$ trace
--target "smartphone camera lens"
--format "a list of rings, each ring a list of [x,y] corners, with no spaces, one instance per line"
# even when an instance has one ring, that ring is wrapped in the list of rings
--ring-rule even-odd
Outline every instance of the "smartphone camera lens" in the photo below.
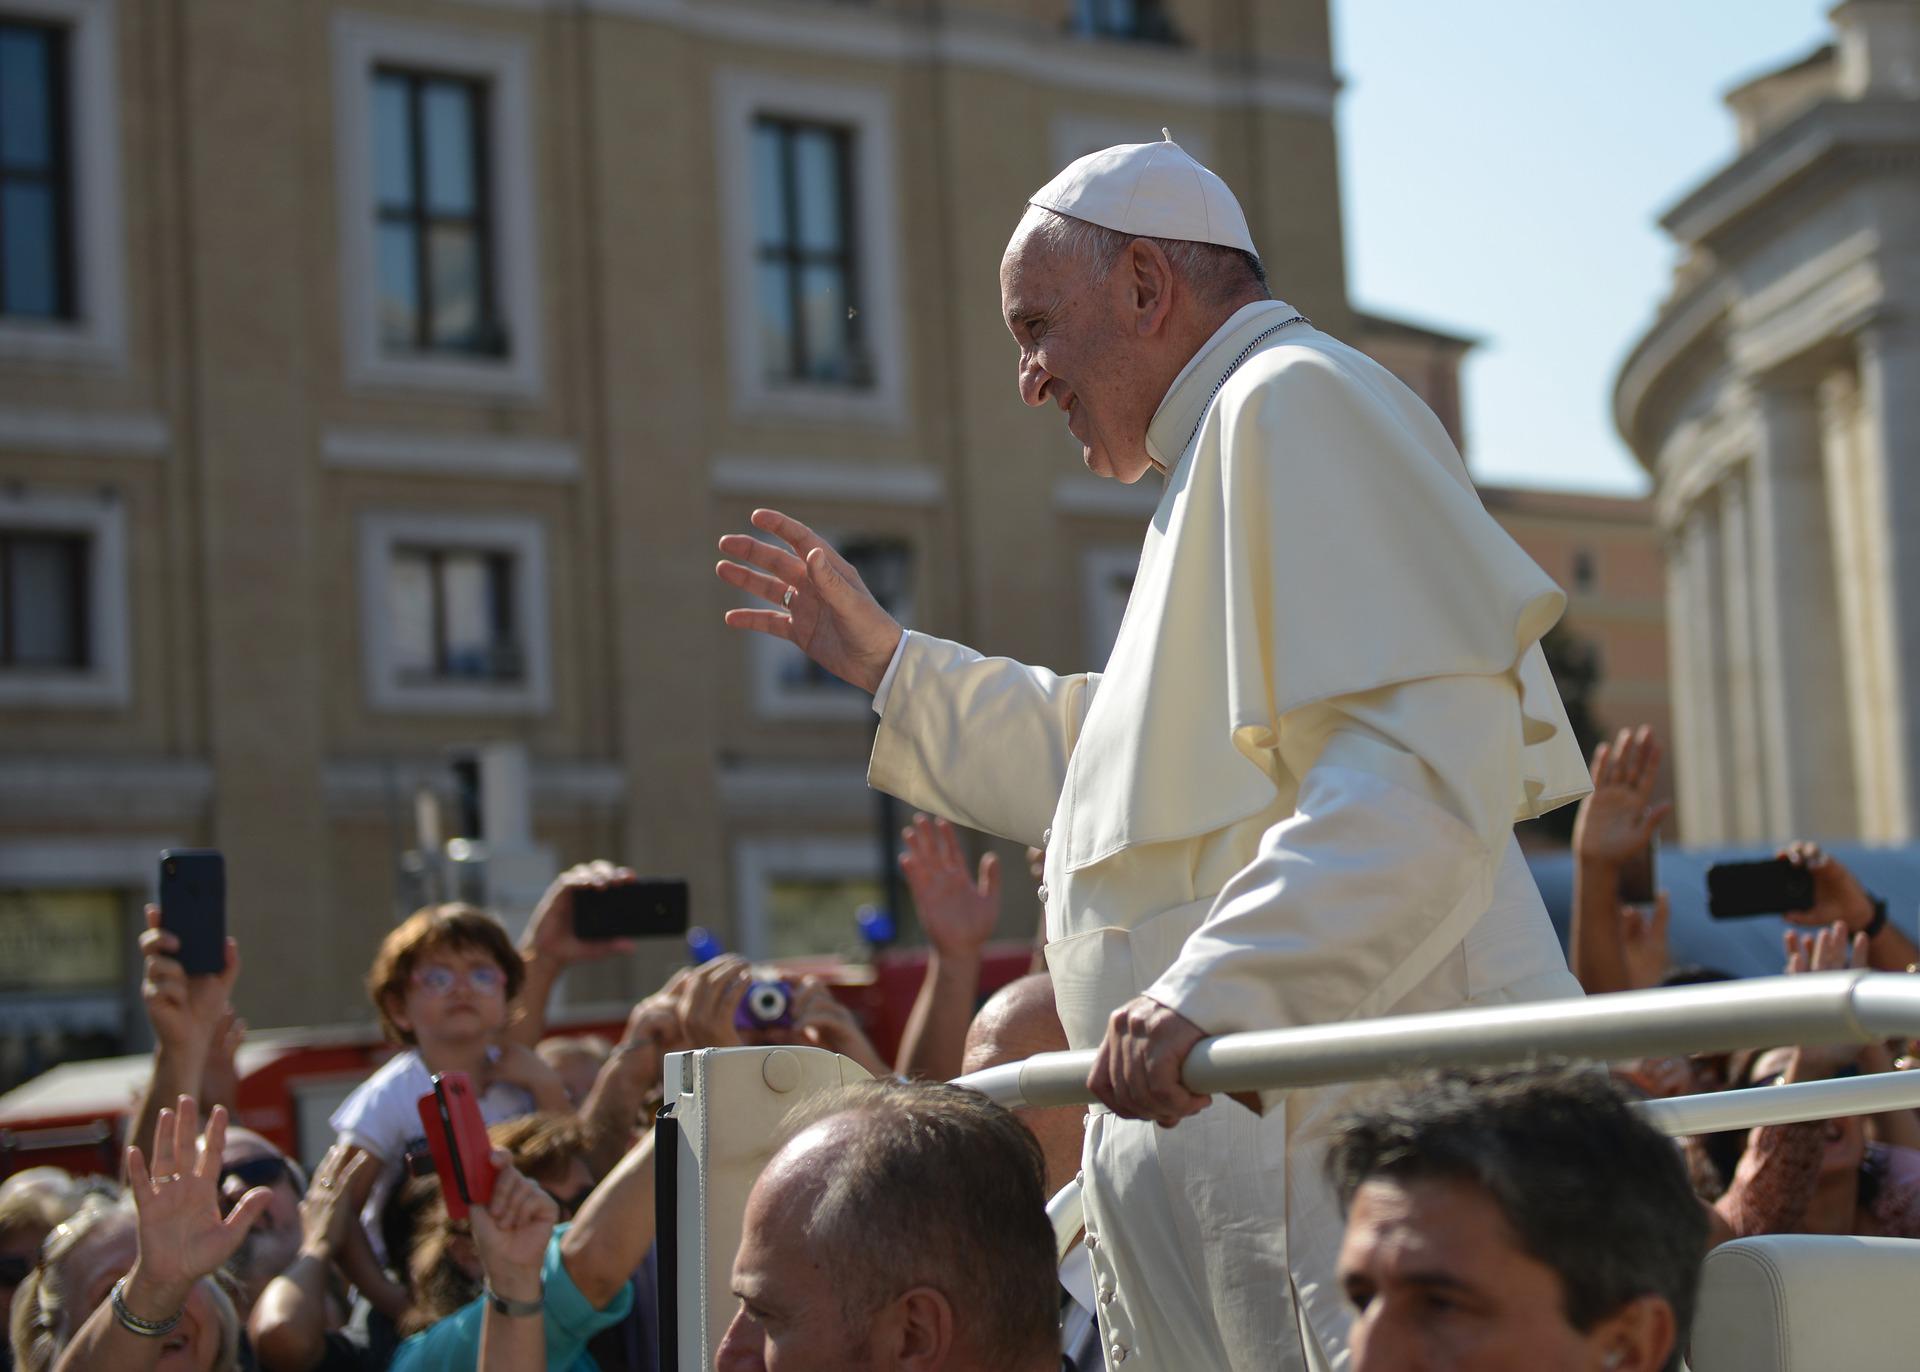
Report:
[[[165,874],[171,876],[177,874],[177,863],[170,859],[165,865]]]

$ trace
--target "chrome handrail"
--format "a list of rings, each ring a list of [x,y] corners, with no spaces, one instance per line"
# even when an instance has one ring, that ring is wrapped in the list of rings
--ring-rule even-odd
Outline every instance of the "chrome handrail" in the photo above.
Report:
[[[1546,1059],[1614,1060],[1796,1044],[1864,1042],[1920,1035],[1920,976],[1842,971],[1689,986],[1221,1035],[1197,1043],[1186,1062],[1182,1077],[1190,1089],[1204,1093],[1279,1090],[1383,1078],[1435,1066],[1494,1066]],[[1007,1107],[1087,1104],[1094,1100],[1085,1083],[1095,1054],[1092,1050],[1042,1054],[957,1079]]]

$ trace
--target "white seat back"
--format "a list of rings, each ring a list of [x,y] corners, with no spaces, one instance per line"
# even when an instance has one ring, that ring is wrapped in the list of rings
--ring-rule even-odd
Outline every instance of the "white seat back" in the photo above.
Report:
[[[1688,1362],[1693,1372],[1910,1372],[1920,1365],[1920,1240],[1794,1235],[1775,1235],[1733,1241],[1713,1249],[1705,1261]]]

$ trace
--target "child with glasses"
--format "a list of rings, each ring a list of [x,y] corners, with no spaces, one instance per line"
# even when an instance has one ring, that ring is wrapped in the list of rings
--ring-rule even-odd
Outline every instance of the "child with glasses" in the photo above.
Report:
[[[378,1312],[397,1322],[408,1306],[407,1287],[387,1275],[388,1256],[381,1238],[380,1217],[389,1196],[405,1176],[407,1153],[425,1149],[416,1102],[431,1091],[433,1074],[461,1070],[473,1080],[484,1119],[491,1124],[539,1110],[568,1110],[569,1104],[562,1081],[530,1048],[501,1042],[525,974],[524,962],[499,923],[478,908],[455,903],[421,909],[386,936],[369,971],[366,987],[387,1038],[405,1048],[362,1083],[330,1117],[342,1145],[373,1154],[380,1167],[359,1169],[353,1200],[360,1205],[363,1224],[350,1234],[341,1265]]]

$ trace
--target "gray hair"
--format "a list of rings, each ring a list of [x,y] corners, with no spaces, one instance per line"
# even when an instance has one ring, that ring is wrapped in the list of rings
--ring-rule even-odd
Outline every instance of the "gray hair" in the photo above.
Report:
[[[1707,1246],[1707,1222],[1675,1145],[1649,1125],[1598,1068],[1556,1067],[1428,1074],[1338,1123],[1325,1166],[1344,1210],[1368,1180],[1461,1182],[1479,1189],[1495,1203],[1523,1251],[1555,1273],[1563,1289],[1563,1314],[1572,1327],[1584,1333],[1640,1296],[1663,1298],[1674,1314],[1677,1339],[1664,1367],[1678,1370],[1696,1299],[1699,1271]]]
[[[819,1149],[818,1188],[804,1230],[818,1258],[842,1285],[842,1325],[856,1341],[879,1308],[913,1286],[931,1286],[951,1300],[962,1334],[986,1364],[1009,1369],[1059,1365],[1059,1295],[1053,1232],[1045,1211],[1045,1162],[1038,1142],[1012,1113],[975,1092],[944,1083],[873,1081],[830,1092],[797,1108],[779,1131],[782,1146],[813,1126],[845,1119],[830,1146]]]
[[[1212,302],[1243,294],[1271,298],[1266,272],[1258,257],[1243,250],[1205,242],[1131,235],[1030,203],[1016,230],[1015,240],[1028,239],[1061,256],[1084,261],[1095,279],[1105,279],[1129,244],[1143,237],[1161,249],[1176,272],[1199,297]]]

